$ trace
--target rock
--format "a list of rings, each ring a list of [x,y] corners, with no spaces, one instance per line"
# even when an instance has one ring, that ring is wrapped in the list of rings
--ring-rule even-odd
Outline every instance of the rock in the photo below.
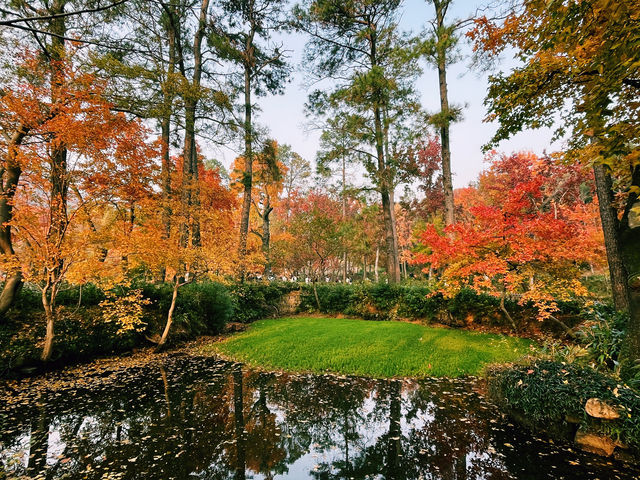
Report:
[[[575,437],[575,441],[581,449],[596,454],[607,456],[611,456],[618,445],[614,440],[606,436],[583,431],[582,429],[578,429]]]
[[[585,407],[586,412],[592,417],[610,420],[616,419],[620,417],[620,415],[616,408],[613,407],[599,399],[595,398],[591,398],[587,400]]]

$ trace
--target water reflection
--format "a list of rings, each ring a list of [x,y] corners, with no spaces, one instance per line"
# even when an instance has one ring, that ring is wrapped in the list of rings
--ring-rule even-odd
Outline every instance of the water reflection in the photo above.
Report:
[[[38,384],[23,382],[3,407],[0,419],[0,460],[7,478],[170,479],[341,479],[453,479],[638,478],[640,471],[631,466],[601,459],[534,438],[498,416],[497,411],[475,392],[473,380],[378,380],[345,377],[259,373],[232,363],[176,355],[119,372],[93,372],[90,381],[71,387],[54,374]]]

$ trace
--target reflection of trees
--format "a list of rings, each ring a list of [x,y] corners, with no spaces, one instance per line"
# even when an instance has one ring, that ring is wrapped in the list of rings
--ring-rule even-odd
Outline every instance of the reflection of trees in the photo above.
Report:
[[[474,393],[470,382],[448,380],[413,382],[325,376],[256,373],[209,359],[171,357],[163,364],[131,369],[107,382],[61,392],[40,390],[28,402],[11,404],[0,419],[0,440],[4,462],[15,452],[22,452],[20,465],[6,466],[8,477],[23,475],[30,477],[99,479],[114,471],[122,479],[189,478],[218,479],[273,478],[279,474],[286,476],[294,462],[316,479],[377,478],[404,480],[423,478],[449,480],[498,479],[518,477],[539,478],[538,458],[553,458],[556,474],[571,477],[595,475],[594,467],[571,466],[566,463],[566,452],[539,442],[502,423],[500,428],[490,421],[496,413]],[[599,477],[606,478],[608,471],[602,470]],[[638,472],[628,470],[628,479]],[[503,444],[521,445],[519,449]]]
[[[47,454],[47,448],[49,436],[49,417],[43,405],[38,408],[39,412],[36,418],[34,424],[31,425],[30,433],[29,456],[27,460],[26,475],[33,475],[44,470],[46,464]]]
[[[331,463],[331,467],[339,472],[334,478],[349,478],[351,469],[351,455],[363,446],[361,437],[355,428],[366,424],[366,418],[362,405],[371,393],[375,381],[367,379],[308,375],[285,375],[281,376],[271,391],[270,399],[276,404],[284,406],[285,418],[281,426],[283,435],[291,441],[284,443],[287,454],[287,463],[291,463],[313,450],[318,452],[336,450],[342,453],[335,461]],[[327,463],[319,462],[314,475],[329,478],[325,469]]]
[[[245,480],[246,462],[246,440],[244,430],[244,413],[243,390],[243,378],[241,368],[238,367],[233,370],[233,389],[234,411],[234,428],[236,450],[235,461],[235,471],[234,480]]]
[[[428,469],[434,471],[435,477],[447,480],[462,480],[484,478],[511,478],[503,463],[496,456],[487,454],[491,445],[489,416],[485,413],[478,397],[473,393],[471,384],[442,380],[438,386],[427,384],[411,393],[408,404],[411,405],[406,417],[409,422],[425,417],[429,418],[422,428],[411,429],[407,439],[407,469],[413,476]],[[434,389],[440,390],[434,395]]]
[[[401,428],[401,385],[399,381],[391,381],[389,389],[389,428],[386,440],[388,447],[385,465],[387,474],[386,478],[390,480],[401,480],[403,473],[403,469],[400,463],[402,455]]]
[[[264,374],[259,374],[252,379],[252,386],[258,390],[254,394],[254,401],[250,408],[245,428],[247,432],[247,443],[252,447],[247,450],[247,465],[252,471],[264,474],[267,480],[273,478],[273,474],[283,470],[282,465],[286,452],[280,444],[281,440],[281,430],[277,422],[277,415],[271,412],[268,405],[267,393],[269,378]]]
[[[227,463],[221,460],[220,439],[224,437],[225,420],[219,396],[225,383],[223,376],[226,368],[209,362],[181,365],[178,360],[166,364],[166,371],[152,367],[136,369],[92,389],[78,389],[74,391],[51,393],[43,408],[34,407],[32,403],[16,405],[8,416],[14,424],[21,425],[12,434],[15,439],[27,436],[30,440],[32,453],[39,452],[28,460],[29,477],[43,471],[48,451],[55,447],[50,429],[59,435],[60,448],[55,451],[59,458],[49,458],[54,462],[47,470],[47,478],[72,477],[100,478],[109,471],[118,471],[123,474],[122,478],[165,478],[169,476],[186,477],[191,472],[206,471],[213,463],[217,472]],[[212,368],[221,380],[207,384],[198,383],[198,379],[208,374]],[[5,448],[18,444],[4,435],[0,439]],[[216,405],[215,409],[201,408],[206,405]],[[12,473],[27,474],[15,468]]]
[[[360,438],[358,442],[362,445],[352,457],[348,470],[344,470],[340,461],[325,465],[315,476],[319,478],[376,478],[381,472],[387,480],[399,480],[404,478],[402,435],[401,427],[402,413],[401,382],[397,380],[390,381],[380,381],[373,385],[369,395],[371,403],[359,416],[354,418],[353,432],[368,432],[369,439]],[[333,472],[330,476],[327,472]],[[359,434],[364,437],[363,433]]]

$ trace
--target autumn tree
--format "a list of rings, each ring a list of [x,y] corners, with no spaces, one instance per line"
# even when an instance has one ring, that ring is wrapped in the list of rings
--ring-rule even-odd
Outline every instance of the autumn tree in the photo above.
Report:
[[[464,287],[498,296],[506,318],[517,328],[504,303],[506,296],[516,296],[521,304],[531,303],[538,309],[538,319],[552,318],[557,308],[557,301],[586,295],[586,290],[579,281],[583,269],[602,262],[603,257],[597,219],[597,206],[583,196],[582,185],[589,185],[591,180],[580,167],[559,165],[549,158],[539,158],[531,154],[522,153],[494,158],[490,168],[480,176],[477,187],[469,187],[459,199],[464,202],[459,221],[440,232],[432,225],[428,225],[421,238],[428,251],[417,254],[414,261],[442,269],[442,292],[452,294]]]
[[[316,157],[316,168],[319,174],[327,178],[335,172],[340,177],[339,184],[340,195],[342,202],[342,220],[346,221],[349,192],[353,188],[347,182],[347,167],[359,162],[361,154],[357,150],[360,145],[352,136],[348,120],[345,115],[339,115],[325,120],[320,138],[320,147]],[[347,280],[347,274],[349,250],[345,244],[343,248],[343,281]]]
[[[290,222],[290,230],[295,239],[296,256],[305,263],[312,279],[317,306],[320,308],[320,303],[315,285],[319,278],[325,275],[328,269],[335,269],[335,265],[330,264],[337,259],[341,249],[340,226],[340,202],[321,192],[311,192],[305,197],[300,197],[292,210]]]
[[[272,35],[286,26],[283,0],[224,0],[219,2],[220,22],[216,25],[211,39],[219,57],[231,65],[231,87],[243,97],[242,110],[236,124],[242,131],[244,150],[243,155],[244,163],[242,183],[244,187],[238,249],[241,265],[240,277],[244,278],[244,259],[246,254],[252,196],[254,148],[256,134],[253,116],[254,108],[252,96],[281,93],[289,73],[289,69],[282,46],[273,41]]]
[[[428,134],[418,140],[410,151],[410,168],[413,175],[408,191],[405,191],[406,197],[404,201],[416,217],[423,221],[431,221],[437,216],[443,216],[444,195],[441,153],[441,146],[438,138],[433,135]]]
[[[136,229],[133,237],[136,241],[135,257],[148,268],[165,273],[172,286],[171,298],[164,327],[158,339],[152,339],[156,344],[156,350],[158,351],[164,348],[173,324],[175,310],[180,288],[194,281],[195,277],[203,272],[204,265],[201,245],[194,245],[190,242],[185,244],[183,240],[183,232],[181,228],[172,228],[168,236],[160,221],[160,217],[156,216],[143,224],[140,229]]]
[[[123,52],[117,49],[108,50],[101,55],[94,55],[93,64],[108,73],[111,79],[108,97],[117,107],[141,118],[158,120],[163,147],[162,155],[161,186],[164,209],[164,224],[167,235],[170,229],[171,215],[170,205],[172,193],[171,184],[171,143],[177,132],[177,115],[179,107],[175,104],[181,90],[187,86],[183,80],[186,73],[184,45],[186,38],[184,28],[188,22],[188,9],[186,4],[177,1],[157,2],[148,2],[144,0],[128,1],[119,19],[118,26],[109,33],[115,39],[130,40],[136,47]]]
[[[4,66],[11,74],[2,79],[2,83],[15,81],[30,81],[19,68],[22,63],[17,57],[27,49],[31,52],[39,52],[43,60],[40,67],[49,69],[51,78],[49,95],[54,96],[58,90],[64,90],[64,72],[55,70],[64,62],[69,45],[111,47],[116,45],[99,38],[98,29],[113,20],[115,13],[124,2],[119,1],[89,5],[73,0],[59,0],[48,2],[37,0],[18,0],[6,5],[2,10],[2,29],[0,33],[3,46]],[[27,140],[38,116],[34,113],[29,124],[15,123],[4,125],[6,152],[2,160],[7,162],[0,175],[3,189],[0,195],[0,233],[3,258],[15,258],[11,241],[11,222],[13,213],[11,202],[22,172],[18,164],[13,160],[16,150]],[[55,179],[51,194],[58,198],[54,204],[57,219],[53,228],[59,231],[65,220],[65,206],[68,189],[64,182],[66,162],[64,145],[58,145],[57,154],[51,157],[56,167],[52,172]],[[11,306],[22,281],[18,268],[9,271],[0,296],[0,318],[4,315]],[[40,117],[40,121],[47,121],[56,116],[55,108],[46,117]],[[3,84],[0,88],[0,98],[4,93],[5,89]]]
[[[288,170],[286,166],[280,161],[279,144],[274,140],[268,140],[261,151],[254,156],[253,183],[254,193],[252,203],[253,209],[260,220],[260,226],[252,227],[250,223],[250,232],[260,239],[262,252],[264,259],[264,275],[268,278],[271,274],[272,265],[271,256],[271,216],[274,209],[279,203],[283,187],[283,182]],[[235,163],[232,175],[232,180],[236,190],[243,190],[244,185],[242,183],[244,159],[240,156]]]
[[[568,157],[594,165],[615,303],[618,308],[629,310],[630,317],[622,353],[622,374],[625,379],[632,374],[631,368],[640,355],[640,229],[637,221],[638,197],[640,190],[640,164],[637,146],[638,130],[638,92],[640,88],[640,65],[633,60],[640,44],[640,7],[636,1],[626,0],[613,3],[605,0],[583,0],[568,2],[548,2],[540,0],[530,0],[517,3],[511,13],[500,23],[479,19],[474,34],[479,49],[494,56],[508,48],[514,49],[520,65],[507,73],[498,73],[491,77],[488,97],[489,119],[498,120],[499,127],[493,139],[494,144],[526,128],[553,127],[557,136],[569,135]],[[616,215],[609,201],[615,196],[625,198]],[[611,191],[614,184],[619,186],[619,191]]]
[[[104,83],[92,75],[84,73],[65,56],[58,60],[44,59],[48,68],[42,68],[42,57],[27,53],[22,64],[30,81],[16,85],[15,90],[5,92],[3,99],[7,108],[5,119],[30,125],[27,141],[11,151],[26,181],[12,199],[13,211],[9,226],[15,229],[20,241],[20,267],[24,276],[33,283],[40,287],[47,325],[42,360],[50,360],[53,346],[56,296],[60,286],[72,265],[82,262],[91,250],[87,242],[89,236],[80,232],[76,224],[92,203],[111,199],[113,195],[113,181],[123,180],[130,174],[141,174],[136,169],[139,162],[147,165],[153,154],[153,148],[145,143],[146,132],[138,123],[127,120],[123,114],[112,113],[110,104],[103,99]],[[70,188],[86,193],[71,201],[67,194]],[[112,175],[119,171],[122,177]],[[64,156],[59,152],[64,147]],[[90,176],[93,180],[85,184]]]
[[[306,61],[310,77],[315,80],[330,80],[326,89],[313,92],[310,96],[308,107],[314,115],[324,118],[342,115],[351,136],[358,147],[364,167],[381,196],[385,229],[388,281],[395,282],[400,280],[397,239],[394,216],[394,188],[402,154],[406,136],[414,132],[414,128],[404,128],[408,120],[420,115],[420,109],[412,86],[419,71],[415,61],[417,52],[412,48],[409,39],[400,32],[397,23],[399,2],[395,0],[380,2],[361,1],[339,2],[332,0],[319,0],[306,3],[295,10],[298,26],[311,36],[306,51]]]

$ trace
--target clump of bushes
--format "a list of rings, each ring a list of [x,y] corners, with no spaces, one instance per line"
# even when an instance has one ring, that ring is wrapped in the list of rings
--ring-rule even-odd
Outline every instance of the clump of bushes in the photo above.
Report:
[[[107,293],[92,283],[80,286],[66,286],[60,291],[57,301],[59,316],[56,326],[55,350],[64,358],[85,357],[125,350],[148,343],[145,337],[153,337],[159,333],[164,325],[171,300],[173,285],[164,283],[152,284],[134,280],[130,286],[116,286]],[[432,287],[425,283],[392,285],[384,283],[364,284],[318,283],[316,287],[322,313],[349,315],[371,320],[419,319],[428,322],[434,321],[452,326],[464,326],[472,323],[491,326],[507,326],[499,308],[499,299],[464,289],[451,299],[433,293]],[[230,321],[248,323],[259,319],[283,315],[283,297],[294,290],[300,290],[300,312],[318,311],[317,304],[312,285],[282,282],[250,282],[225,284],[208,281],[202,281],[183,286],[179,289],[170,342],[192,339],[201,334],[217,334],[223,331],[226,323]],[[27,284],[20,291],[12,315],[14,320],[0,330],[0,370],[10,368],[18,363],[36,362],[39,357],[44,328],[40,292],[36,287]],[[110,307],[107,298],[125,296],[133,291],[140,292],[143,299],[140,327],[124,333],[114,321],[105,321],[104,308]],[[507,301],[507,307],[520,322],[535,317],[533,313],[511,301]],[[604,342],[603,337],[594,329],[593,345]],[[572,304],[562,305],[563,312],[578,311]]]
[[[576,334],[578,342],[585,347],[589,353],[589,360],[596,369],[610,371],[617,373],[619,364],[618,360],[628,319],[628,314],[616,311],[611,307],[604,305],[599,305],[584,313],[586,320],[578,329]]]
[[[221,283],[205,281],[187,284],[179,288],[174,314],[175,330],[171,335],[174,340],[179,338],[186,339],[205,334],[218,334],[222,332],[226,323],[231,320],[234,310],[233,300],[227,288]],[[151,300],[150,315],[157,317],[157,323],[163,325],[170,307],[173,289],[173,285],[168,283],[148,284],[142,286],[143,296]]]
[[[261,319],[280,315],[280,308],[283,296],[292,291],[300,288],[297,283],[285,282],[246,282],[232,284],[228,287],[233,306],[232,321],[243,323],[249,323]]]
[[[101,355],[126,351],[140,343],[142,337],[134,332],[118,334],[118,325],[103,320],[98,309],[81,307],[76,308],[62,306],[58,308],[55,330],[55,345],[53,361],[63,359],[70,361],[90,358]],[[38,363],[42,349],[45,329],[44,313],[33,311],[26,322],[22,312],[13,312],[0,330],[0,377],[13,369]]]
[[[601,433],[623,442],[636,450],[640,448],[640,394],[613,377],[597,371],[590,367],[549,360],[539,360],[518,365],[504,365],[491,367],[487,371],[487,385],[489,397],[502,408],[516,417],[523,417],[528,425],[534,429],[547,430],[552,425],[562,424],[568,418],[578,419],[580,426],[590,431]],[[604,421],[590,417],[585,410],[585,404],[589,398],[597,398],[619,409],[620,419]]]
[[[307,312],[320,311],[321,313],[355,315],[353,306],[359,286],[350,284],[338,284],[318,283],[316,286],[320,308],[318,308],[313,288],[313,285],[306,284],[302,286],[299,309],[302,312]]]
[[[391,285],[383,283],[373,284],[320,284],[316,285],[321,313],[351,315],[371,320],[391,320],[403,317],[432,319],[437,309],[438,299],[427,297],[433,290],[426,286],[417,286]],[[302,289],[300,311],[318,311],[312,285],[304,285]]]
[[[110,320],[103,310],[109,306],[104,303],[105,293],[93,285],[84,285],[81,294],[79,287],[64,288],[59,295],[55,328],[54,351],[54,360],[72,361],[131,350],[137,346],[149,345],[146,337],[152,336],[163,328],[170,305],[173,285],[163,284],[139,284],[114,290],[116,297],[120,292],[123,296],[132,291],[141,290],[144,300],[142,314],[143,329],[123,329],[117,321]],[[223,284],[205,281],[186,285],[180,288],[174,315],[174,325],[169,337],[172,342],[191,339],[203,334],[217,334],[223,331],[225,324],[231,319],[234,312],[234,303],[229,291]],[[40,302],[40,292],[33,286],[25,285],[21,290],[15,306],[0,330],[0,376],[13,369],[37,364],[41,353],[45,327],[45,321]]]
[[[543,355],[554,360],[587,365],[599,371],[617,376],[619,368],[618,360],[629,314],[615,311],[614,307],[604,304],[597,304],[581,312],[579,317],[583,320],[573,331],[573,341],[568,344],[555,340],[547,340],[540,351]],[[629,381],[635,387],[640,386],[640,379]]]
[[[401,318],[417,319],[429,322],[434,321],[456,327],[461,327],[473,324],[488,326],[510,326],[501,311],[499,298],[489,295],[481,294],[469,289],[463,289],[451,298],[446,298],[432,289],[428,284],[409,284],[391,285],[383,283],[375,284],[318,284],[316,288],[320,305],[319,311],[323,313],[352,315],[371,320],[393,320]],[[535,312],[532,306],[521,306],[515,301],[508,298],[505,302],[507,308],[522,327],[533,320],[535,328],[541,326],[535,319]],[[300,311],[317,311],[318,307],[313,290],[313,286],[305,284],[302,288]],[[580,310],[577,304],[567,302],[560,305],[562,315],[574,319],[568,323],[577,321]],[[552,329],[556,325],[549,325]]]

